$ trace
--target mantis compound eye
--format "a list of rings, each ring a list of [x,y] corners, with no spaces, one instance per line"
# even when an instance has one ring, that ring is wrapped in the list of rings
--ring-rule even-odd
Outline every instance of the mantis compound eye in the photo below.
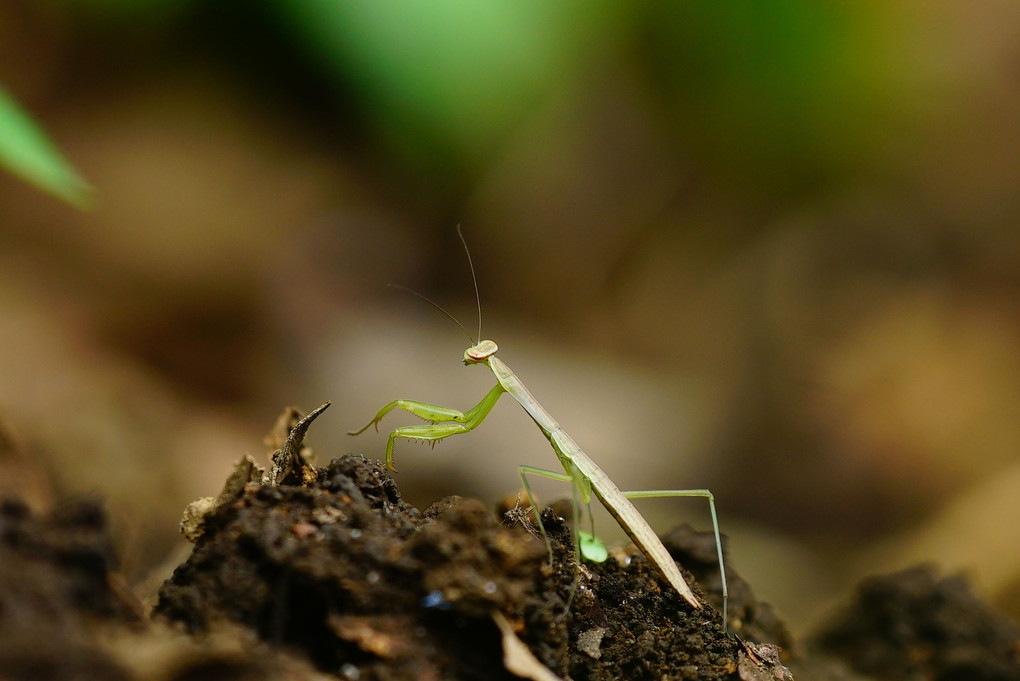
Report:
[[[464,354],[464,362],[471,363],[483,362],[489,357],[495,354],[498,348],[497,344],[491,340],[482,340],[476,345],[466,350]]]

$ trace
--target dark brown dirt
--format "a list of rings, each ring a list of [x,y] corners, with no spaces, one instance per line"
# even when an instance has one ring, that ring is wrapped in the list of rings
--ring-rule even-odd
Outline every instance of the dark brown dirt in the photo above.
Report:
[[[104,510],[97,503],[81,502],[59,508],[46,518],[37,518],[20,502],[8,500],[0,504],[0,679],[89,678],[128,679],[118,665],[91,645],[87,632],[92,627],[117,622],[139,625],[143,620],[140,607],[116,590],[110,580],[113,557]]]
[[[234,503],[222,506],[209,520],[190,560],[163,586],[155,614],[180,623],[193,632],[204,632],[226,619],[251,628],[266,640],[304,652],[321,670],[335,673],[357,669],[358,679],[462,678],[467,679],[512,678],[503,667],[499,632],[490,615],[495,609],[505,614],[541,661],[557,673],[576,679],[722,679],[735,677],[738,643],[721,632],[718,614],[709,608],[695,613],[636,555],[626,567],[615,560],[582,568],[573,604],[565,609],[574,579],[572,540],[561,518],[548,511],[545,521],[556,547],[556,560],[550,569],[545,544],[520,528],[506,527],[477,500],[446,499],[421,513],[402,502],[393,479],[379,463],[349,455],[320,470],[317,481],[306,486],[248,486]],[[714,564],[714,548],[706,552],[703,536],[682,531],[670,538],[673,550],[690,557],[686,564]],[[753,617],[757,606],[744,599],[734,610]]]
[[[300,453],[305,418],[274,457],[274,472],[239,489],[236,479],[253,479],[247,467],[226,488],[237,490],[235,499],[221,497],[205,518],[193,555],[162,588],[155,615],[181,624],[191,632],[205,632],[226,620],[256,631],[263,639],[305,654],[322,671],[366,679],[479,679],[512,678],[504,666],[501,638],[492,613],[501,612],[539,660],[558,675],[578,679],[735,679],[741,646],[721,631],[721,616],[710,607],[694,612],[650,567],[642,555],[627,555],[626,566],[615,559],[575,569],[572,536],[561,517],[549,510],[543,518],[555,551],[551,566],[545,544],[513,521],[499,519],[477,500],[444,499],[422,513],[403,502],[391,476],[380,463],[349,454],[312,474]],[[755,604],[745,584],[734,574],[733,623],[773,642],[785,642],[785,633],[766,607]],[[670,536],[668,545],[685,564],[704,573],[716,569],[713,538],[681,529]]]
[[[807,643],[798,659],[784,627],[736,574],[730,573],[729,637],[711,606],[696,612],[673,592],[639,553],[618,551],[603,564],[574,567],[571,533],[561,514],[547,508],[543,518],[555,551],[551,567],[544,543],[520,523],[526,515],[516,508],[501,518],[476,501],[449,497],[422,512],[402,502],[396,484],[381,464],[348,454],[319,469],[311,465],[301,439],[312,419],[290,414],[274,436],[274,468],[265,475],[248,459],[239,463],[220,496],[191,508],[186,526],[196,543],[191,556],[162,587],[151,622],[126,590],[118,589],[101,506],[85,503],[39,518],[14,501],[0,506],[0,679],[352,679],[504,679],[548,677],[533,662],[504,662],[514,640],[522,641],[538,660],[561,679],[793,679],[782,665],[789,664],[799,679],[1020,680],[1017,628],[972,596],[961,578],[941,578],[928,567],[862,583],[857,600]],[[712,536],[679,527],[663,539],[705,602],[718,606],[718,581]],[[141,663],[131,652],[157,641],[162,652]],[[502,633],[493,613],[502,618],[510,634]]]

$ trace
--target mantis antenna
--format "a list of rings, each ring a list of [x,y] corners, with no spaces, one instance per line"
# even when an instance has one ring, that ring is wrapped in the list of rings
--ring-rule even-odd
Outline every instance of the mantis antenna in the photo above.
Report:
[[[482,313],[481,309],[479,288],[477,278],[473,264],[473,261],[460,224],[457,224],[457,233],[464,248],[467,258],[472,278],[476,300],[476,304],[478,324],[478,330],[477,341],[473,341],[473,343],[481,342],[482,338],[481,332],[482,328]]]
[[[471,255],[460,225],[457,224],[457,233],[466,253],[475,293],[478,324],[478,337],[472,337],[462,323],[451,313],[436,302],[424,295],[414,290],[396,283],[387,283],[388,287],[399,289],[415,296],[432,306],[453,321],[467,336],[473,345],[477,344],[481,339],[482,320],[479,289]]]
[[[410,288],[394,283],[388,283],[387,286],[401,290],[411,294],[421,299],[438,310],[454,322],[465,334],[474,345],[476,341],[458,319],[439,304],[422,294]]]

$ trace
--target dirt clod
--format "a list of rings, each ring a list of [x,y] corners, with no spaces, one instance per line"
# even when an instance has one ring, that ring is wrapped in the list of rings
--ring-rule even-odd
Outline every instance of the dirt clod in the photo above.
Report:
[[[249,627],[263,638],[303,652],[322,670],[335,673],[344,665],[356,665],[361,679],[421,678],[424,669],[438,678],[503,678],[499,632],[490,619],[492,611],[501,611],[542,663],[561,676],[575,679],[646,678],[733,679],[738,643],[721,632],[719,616],[710,608],[695,612],[663,582],[639,554],[626,567],[615,560],[575,570],[570,532],[561,518],[549,512],[544,519],[557,554],[550,570],[545,544],[520,528],[508,528],[478,501],[452,499],[434,505],[424,515],[402,501],[391,476],[381,464],[348,455],[319,470],[315,481],[305,485],[249,485],[238,499],[215,510],[191,557],[162,588],[156,613],[196,632],[208,631],[223,620]],[[576,577],[578,581],[570,607],[566,606]],[[699,534],[684,536],[702,542]]]
[[[1014,622],[990,609],[973,594],[965,580],[958,576],[942,577],[932,565],[920,565],[894,574],[866,579],[859,585],[855,601],[820,631],[813,639],[812,646],[817,652],[833,656],[855,671],[879,679],[951,681],[1020,681],[1020,630]]]

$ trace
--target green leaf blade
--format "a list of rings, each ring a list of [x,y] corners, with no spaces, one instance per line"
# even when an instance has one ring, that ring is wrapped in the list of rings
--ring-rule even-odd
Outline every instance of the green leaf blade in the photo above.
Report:
[[[94,190],[76,171],[44,133],[4,89],[0,86],[0,165],[27,182],[79,208],[88,208],[94,199]]]

